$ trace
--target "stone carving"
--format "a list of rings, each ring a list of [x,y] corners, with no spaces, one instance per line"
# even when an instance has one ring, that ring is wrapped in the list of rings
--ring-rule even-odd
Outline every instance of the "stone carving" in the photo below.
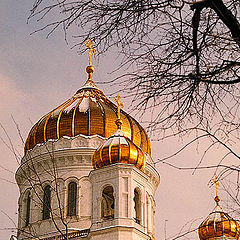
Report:
[[[76,155],[75,157],[77,162],[80,163],[82,163],[83,162],[82,155]]]
[[[60,157],[59,156],[58,161],[60,165],[64,165],[65,163],[65,158],[64,157]]]
[[[71,146],[72,148],[83,147],[87,147],[88,145],[88,140],[86,139],[80,138],[82,139],[74,139],[72,142]]]
[[[68,161],[68,164],[71,164],[69,165],[74,164],[74,160],[73,156],[69,156],[67,157]]]
[[[71,146],[71,139],[67,138],[63,138],[59,139],[59,140],[54,143],[56,144],[54,144],[56,149],[61,149],[70,148]]]
[[[104,138],[96,135],[92,136],[89,136],[79,135],[71,138],[69,137],[63,137],[57,140],[48,140],[46,143],[38,144],[32,149],[26,152],[25,156],[22,158],[22,162],[26,162],[30,159],[41,156],[44,154],[49,153],[49,155],[51,155],[53,151],[72,148],[70,149],[72,149],[84,147],[84,148],[88,147],[90,148],[97,149],[105,140]],[[89,158],[88,162],[91,160]]]
[[[96,149],[101,145],[103,145],[101,144],[105,141],[98,139],[90,139],[89,143],[89,147]]]
[[[92,156],[88,155],[82,155],[82,162],[86,163],[90,163],[92,160]]]

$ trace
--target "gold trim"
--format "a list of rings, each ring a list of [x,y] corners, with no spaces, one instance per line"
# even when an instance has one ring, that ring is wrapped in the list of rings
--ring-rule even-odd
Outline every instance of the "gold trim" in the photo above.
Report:
[[[121,137],[119,137],[118,142],[118,156],[120,163],[122,160],[122,155],[121,142]]]
[[[88,105],[89,103],[88,110],[88,134],[90,137],[91,133],[91,98],[89,95],[88,99],[89,99]]]
[[[75,119],[76,111],[79,106],[81,103],[83,99],[83,97],[82,97],[78,99],[80,100],[79,101],[77,105],[75,106],[72,118],[72,135],[74,138],[75,134]]]
[[[112,140],[109,145],[108,151],[109,155],[109,163],[111,166],[112,162],[111,156],[112,144]]]
[[[49,113],[45,121],[44,126],[44,131],[43,129],[44,133],[44,142],[46,142],[47,141],[46,136],[46,128],[48,121],[53,113],[54,113],[55,110],[53,110],[53,111]]]
[[[35,126],[35,130],[33,134],[34,134],[33,137],[34,143],[34,147],[37,143],[36,142],[36,133],[38,129],[38,128],[41,123],[48,115],[49,114],[47,114],[43,116],[38,122]],[[30,147],[30,142],[29,145]],[[45,140],[44,141],[45,143]]]
[[[59,128],[61,116],[64,110],[72,104],[76,99],[77,98],[73,98],[72,101],[68,101],[71,103],[67,103],[62,109],[59,113],[57,121],[57,137],[59,140],[60,136],[60,126]]]
[[[47,124],[49,120],[53,113],[62,107],[66,105],[64,104],[66,104],[70,101],[71,101],[72,98],[68,100],[62,104],[61,105],[50,112],[49,113],[47,117],[46,116],[46,120],[44,126],[44,142],[48,141],[47,140],[46,135],[46,130]]]

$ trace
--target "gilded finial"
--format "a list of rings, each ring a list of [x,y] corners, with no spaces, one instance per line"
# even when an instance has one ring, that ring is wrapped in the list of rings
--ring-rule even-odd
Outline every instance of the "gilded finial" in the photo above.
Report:
[[[93,54],[96,54],[96,50],[97,49],[93,48],[93,43],[91,39],[89,39],[85,41],[85,45],[89,50],[88,49],[89,59],[89,66],[92,66],[92,58]]]
[[[92,65],[92,58],[93,54],[96,54],[96,50],[97,49],[93,48],[93,43],[91,39],[89,39],[85,41],[85,45],[89,50],[88,49],[89,59],[89,64],[86,69],[86,71],[89,75],[88,79],[91,81],[92,81],[92,74],[94,71],[94,67]]]
[[[215,184],[216,194],[215,198],[213,199],[216,201],[217,205],[220,200],[220,198],[218,194],[219,184],[219,182],[216,175],[213,180],[214,184]]]
[[[121,129],[122,122],[120,118],[120,112],[121,108],[125,107],[124,106],[122,102],[121,103],[121,98],[119,94],[114,98],[114,100],[117,104],[117,117],[116,124],[118,127],[118,129]]]

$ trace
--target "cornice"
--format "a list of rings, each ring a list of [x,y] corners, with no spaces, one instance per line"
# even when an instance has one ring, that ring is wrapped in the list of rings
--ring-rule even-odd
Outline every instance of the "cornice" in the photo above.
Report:
[[[48,140],[46,143],[38,144],[32,149],[26,152],[26,153],[22,159],[21,163],[27,162],[29,159],[33,159],[39,157],[39,156],[44,157],[44,155],[49,155],[54,154],[60,151],[61,151],[61,154],[64,154],[64,151],[81,150],[84,152],[90,151],[90,153],[98,148],[105,140],[105,138],[98,135],[89,136],[85,136],[85,135],[80,134],[74,137],[67,137],[65,136],[57,140]]]

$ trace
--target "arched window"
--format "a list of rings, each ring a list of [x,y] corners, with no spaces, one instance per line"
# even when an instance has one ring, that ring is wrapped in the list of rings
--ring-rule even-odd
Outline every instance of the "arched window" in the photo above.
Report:
[[[112,186],[108,186],[106,187],[105,187],[102,193],[101,211],[101,216],[103,219],[107,219],[114,218],[114,203],[113,188]]]
[[[69,216],[76,216],[76,212],[77,208],[76,210],[77,200],[77,184],[74,182],[70,182],[68,186],[68,197],[67,214]]]
[[[139,224],[141,223],[141,209],[140,194],[139,192],[135,187],[134,192],[134,217],[135,221]]]
[[[51,189],[50,185],[47,185],[44,189],[43,204],[43,216],[42,218],[43,220],[48,219],[50,218],[51,204]]]
[[[25,226],[28,226],[30,221],[30,212],[31,198],[30,192],[28,192],[26,196],[26,204],[25,219]]]

